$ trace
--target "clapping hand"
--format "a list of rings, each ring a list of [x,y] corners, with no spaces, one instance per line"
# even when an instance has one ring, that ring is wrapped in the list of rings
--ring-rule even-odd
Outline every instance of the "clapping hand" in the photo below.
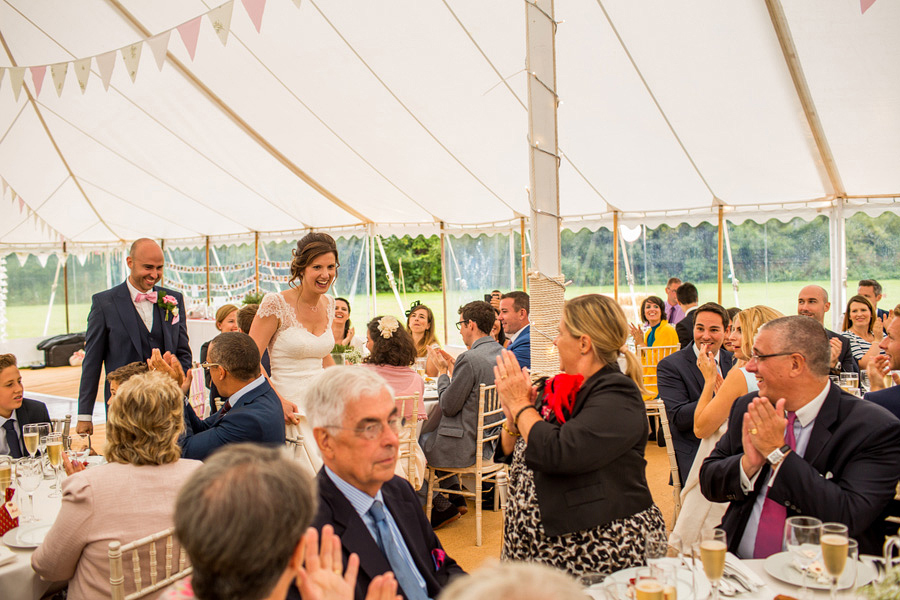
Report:
[[[167,352],[163,356],[158,349],[152,349],[151,358],[147,359],[147,365],[150,371],[158,371],[169,376],[181,387],[186,376],[180,363],[172,353]]]
[[[429,346],[427,349],[428,355],[438,369],[439,374],[447,374],[452,377],[455,364],[455,359],[449,353],[438,347]]]
[[[640,347],[644,346],[644,336],[643,332],[641,328],[633,324],[629,323],[629,327],[630,331],[635,343],[635,347]]]
[[[890,368],[891,359],[887,355],[881,354],[874,357],[870,360],[866,369],[869,381],[870,391],[877,391],[885,388],[884,379],[889,373],[895,385],[900,385],[900,373],[892,372]]]
[[[770,453],[784,444],[787,420],[784,416],[785,399],[781,398],[773,406],[769,399],[764,397],[758,397],[749,404],[743,419],[742,436],[744,455],[742,465],[746,474],[752,478],[765,462],[767,457]]]
[[[528,369],[520,367],[514,353],[504,349],[497,358],[497,364],[494,368],[495,384],[502,407],[507,418],[508,427],[515,427],[514,418],[518,411],[527,406],[534,406],[538,390],[531,385],[531,379]]]
[[[830,364],[832,367],[836,366],[842,350],[842,343],[838,335],[829,340],[830,346],[830,356],[831,360]]]

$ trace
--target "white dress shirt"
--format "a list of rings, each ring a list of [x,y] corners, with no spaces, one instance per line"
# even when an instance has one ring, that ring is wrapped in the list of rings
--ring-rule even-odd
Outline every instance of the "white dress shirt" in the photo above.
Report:
[[[22,425],[17,415],[17,411],[13,410],[12,415],[8,418],[0,416],[0,455],[11,455],[10,449],[7,442],[6,431],[4,427],[5,423],[10,419],[14,419],[14,427],[18,436],[20,446],[19,450],[25,457],[24,449],[22,446]]]
[[[139,290],[131,283],[130,279],[126,279],[126,283],[128,287],[132,301],[138,314],[149,332],[152,330],[153,320],[153,303],[145,300],[137,301],[135,299],[138,294],[143,292]]]

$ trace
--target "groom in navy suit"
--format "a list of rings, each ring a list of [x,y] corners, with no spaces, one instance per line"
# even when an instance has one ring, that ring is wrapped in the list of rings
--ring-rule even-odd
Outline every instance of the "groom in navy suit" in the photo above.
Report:
[[[530,348],[530,326],[529,319],[530,299],[527,293],[520,291],[512,291],[502,296],[500,302],[500,313],[499,318],[507,337],[511,342],[507,349],[514,353],[520,366],[530,368],[531,353]]]
[[[191,352],[187,333],[184,301],[181,293],[156,286],[162,276],[164,261],[162,249],[154,240],[143,238],[133,242],[126,260],[130,273],[125,282],[111,289],[94,295],[88,320],[79,396],[77,433],[93,433],[91,420],[102,367],[108,373],[126,364],[149,359],[153,349],[159,349],[161,353],[170,352],[175,355],[185,371],[191,367]],[[110,400],[109,383],[105,387],[105,399]]]

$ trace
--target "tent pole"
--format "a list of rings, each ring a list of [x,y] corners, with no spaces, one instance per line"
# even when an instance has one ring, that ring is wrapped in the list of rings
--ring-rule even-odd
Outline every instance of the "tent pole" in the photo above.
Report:
[[[381,236],[377,235],[375,239],[377,242],[379,251],[386,270],[386,273],[390,287],[393,292],[401,314],[404,312],[404,307],[398,290],[393,272],[391,268],[382,243]]]
[[[371,298],[370,304],[371,310],[371,318],[375,317],[377,313],[377,293],[376,272],[376,263],[374,239],[374,226],[370,224],[369,227],[369,247],[370,278]]]
[[[832,311],[832,329],[839,330],[846,285],[846,239],[844,211],[844,200],[841,196],[835,199],[829,219],[830,239],[831,295]]]
[[[717,243],[717,294],[718,302],[721,306],[723,299],[723,240],[723,215],[724,213],[722,204],[718,206],[718,212]]]
[[[162,251],[165,259],[166,246],[165,239],[160,239],[160,248]],[[159,285],[164,288],[165,284],[165,271],[163,268],[162,276],[161,274]]]
[[[614,245],[613,250],[613,276],[614,298],[617,303],[619,299],[619,254],[618,250],[619,240],[619,236],[618,211],[613,211],[613,233],[614,237],[613,241]]]
[[[43,332],[43,336],[46,336],[48,332],[52,310],[56,292],[58,287],[58,281],[61,268],[61,260],[59,256],[58,258],[56,270],[53,283],[51,289],[51,293]]]
[[[445,226],[444,222],[440,222],[440,229],[441,230],[440,237],[441,269],[443,315],[444,346],[448,345],[448,332],[447,309],[447,277],[445,257],[445,235],[444,230]]]
[[[208,235],[206,238],[205,257],[206,277],[207,307],[211,306],[211,292],[210,269],[210,240]]]
[[[740,307],[739,296],[739,282],[736,276],[734,268],[733,257],[727,223],[727,218],[723,222],[723,226],[725,243],[725,247],[729,264],[730,274],[734,296],[734,306]]]
[[[63,242],[63,259],[64,295],[65,310],[66,334],[70,333],[69,301],[68,284],[68,261],[67,246],[66,242]]]
[[[509,233],[509,238],[508,242],[509,246],[509,261],[510,275],[509,290],[515,290],[515,269],[516,265],[515,256],[514,231],[511,227]]]
[[[522,286],[522,290],[527,293],[527,258],[526,235],[525,217],[520,217],[520,243],[521,265]]]
[[[634,277],[629,256],[627,250],[627,246],[624,237],[620,236],[620,242],[622,250],[623,262],[626,273],[626,279],[629,289],[629,294],[633,310],[635,322],[640,322],[640,317],[637,304],[635,301]]]
[[[255,294],[258,295],[259,291],[259,231],[255,232],[254,240],[255,268],[254,266],[255,289]]]

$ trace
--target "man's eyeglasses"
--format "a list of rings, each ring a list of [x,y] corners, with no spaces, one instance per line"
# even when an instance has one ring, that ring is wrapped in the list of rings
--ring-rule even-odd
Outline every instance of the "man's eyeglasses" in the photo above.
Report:
[[[755,360],[759,362],[769,358],[781,356],[788,356],[799,353],[795,352],[781,352],[779,353],[765,354],[761,354],[751,353],[749,360]]]
[[[361,428],[351,428],[333,425],[327,427],[333,429],[338,429],[351,431],[366,440],[374,440],[378,438],[383,434],[385,425],[383,422],[372,422]],[[388,420],[387,425],[396,435],[400,433],[404,420],[400,417],[394,417]]]
[[[457,329],[461,331],[462,326],[469,322],[471,320],[465,320],[465,319],[456,323],[456,325]]]
[[[202,363],[199,365],[201,368],[208,369],[212,367],[221,367],[221,365],[217,363],[213,363],[205,362],[206,363]]]

